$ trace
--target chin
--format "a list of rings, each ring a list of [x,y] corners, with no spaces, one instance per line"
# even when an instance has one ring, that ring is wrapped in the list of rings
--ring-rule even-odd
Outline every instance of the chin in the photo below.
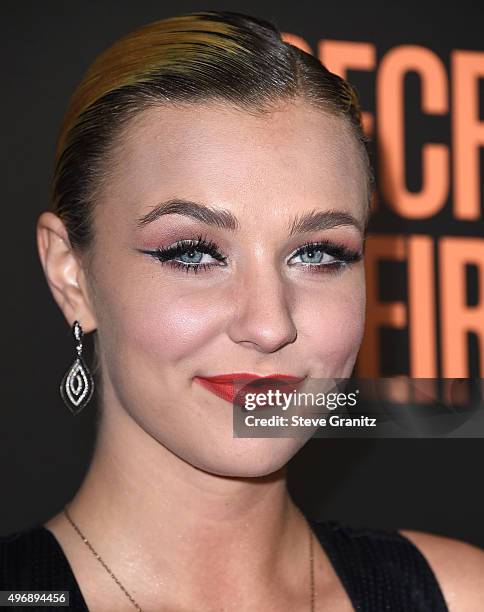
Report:
[[[267,476],[276,472],[286,465],[307,441],[307,439],[295,438],[234,438],[229,445],[223,443],[207,457],[192,457],[187,460],[195,467],[212,474],[223,476],[243,478]]]

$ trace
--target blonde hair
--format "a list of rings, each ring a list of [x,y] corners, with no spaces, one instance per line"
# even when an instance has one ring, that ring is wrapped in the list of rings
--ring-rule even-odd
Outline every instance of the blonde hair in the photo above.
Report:
[[[96,58],[73,94],[63,119],[57,144],[52,190],[53,211],[64,221],[73,248],[80,251],[86,250],[92,239],[92,217],[96,193],[105,175],[107,158],[128,120],[148,107],[184,102],[193,103],[211,100],[222,100],[250,113],[266,113],[280,101],[301,97],[328,113],[347,118],[361,147],[367,170],[368,182],[368,210],[373,181],[367,138],[362,129],[360,108],[356,91],[347,81],[332,73],[315,57],[282,40],[280,32],[273,24],[250,16],[228,11],[203,11],[177,16],[150,23],[133,31],[117,41]]]

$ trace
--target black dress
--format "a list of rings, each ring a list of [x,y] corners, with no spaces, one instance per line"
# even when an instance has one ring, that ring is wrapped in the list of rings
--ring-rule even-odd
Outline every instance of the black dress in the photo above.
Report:
[[[437,580],[430,566],[418,548],[407,538],[396,531],[359,528],[347,526],[337,521],[315,521],[308,519],[314,532],[320,541],[353,605],[355,610],[367,612],[449,612]],[[70,592],[70,610],[87,611],[87,607],[73,573],[60,545],[52,533],[40,524],[31,528],[0,539],[0,590],[61,590]],[[25,610],[47,611],[47,607],[25,607]],[[59,611],[66,608],[53,607],[50,609]]]

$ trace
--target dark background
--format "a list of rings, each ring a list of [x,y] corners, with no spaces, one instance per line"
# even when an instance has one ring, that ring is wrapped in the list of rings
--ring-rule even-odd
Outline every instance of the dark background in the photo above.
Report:
[[[101,2],[2,2],[0,10],[3,32],[2,144],[3,158],[2,245],[3,249],[2,334],[0,453],[2,495],[0,509],[0,536],[50,518],[73,496],[86,472],[94,442],[96,401],[74,418],[64,406],[57,389],[74,356],[71,333],[45,282],[36,249],[35,226],[39,212],[49,208],[49,187],[58,128],[69,97],[93,58],[123,34],[147,22],[194,10],[235,10],[272,20],[281,30],[303,36],[315,50],[320,39],[374,42],[379,57],[395,45],[418,44],[433,50],[449,67],[449,53],[453,48],[484,50],[482,2],[437,3],[371,2],[257,2],[248,0],[236,2],[155,1],[119,2],[105,0]],[[312,517],[338,519],[355,525],[416,529],[456,537],[484,547],[484,497],[482,483],[484,439],[337,439],[312,439],[290,463],[289,486],[296,502]],[[364,110],[374,110],[374,73],[348,75],[358,87]],[[402,231],[402,225],[385,213],[384,207],[374,226],[376,231]],[[441,142],[449,141],[448,122],[431,128],[440,131]],[[418,182],[418,167],[410,165],[409,182]],[[86,337],[87,361],[91,364],[91,341]],[[410,89],[418,84],[410,79]]]

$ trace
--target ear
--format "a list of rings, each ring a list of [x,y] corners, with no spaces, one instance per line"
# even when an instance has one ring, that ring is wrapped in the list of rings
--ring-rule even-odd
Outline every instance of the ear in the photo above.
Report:
[[[75,254],[71,246],[65,226],[61,219],[54,212],[46,211],[38,217],[36,232],[39,257],[49,286],[55,300],[62,311],[70,326],[72,326],[75,320],[79,321],[85,333],[93,331],[97,326],[92,307],[88,294],[85,274],[79,256]]]

